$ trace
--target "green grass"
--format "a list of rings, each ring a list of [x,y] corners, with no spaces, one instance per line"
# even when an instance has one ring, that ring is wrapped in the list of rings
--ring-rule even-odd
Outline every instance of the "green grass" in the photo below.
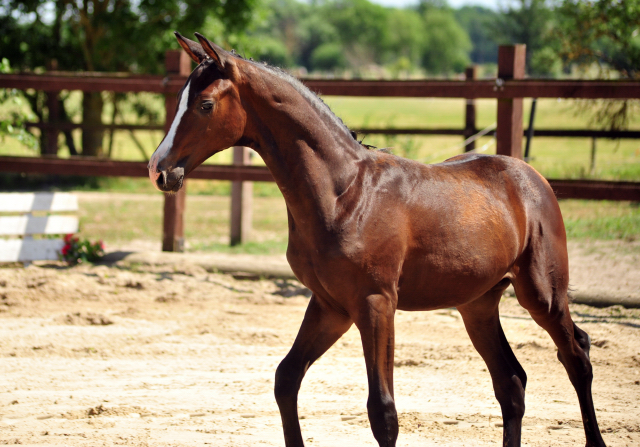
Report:
[[[287,238],[287,224],[286,207],[282,197],[254,197],[252,241],[237,247],[229,247],[229,236],[230,200],[228,196],[209,196],[188,194],[186,203],[185,224],[186,251],[218,251],[236,253],[285,253]],[[158,192],[152,194],[114,194],[92,193],[79,195],[80,237],[92,240],[103,240],[108,245],[125,245],[133,241],[152,241],[160,244],[162,232],[163,195]]]
[[[560,202],[568,238],[577,239],[598,239],[607,240],[618,239],[633,241],[640,239],[640,207],[638,203],[576,200],[564,200]]]
[[[185,217],[185,237],[188,251],[212,251],[234,253],[251,253],[260,254],[285,252],[287,241],[287,224],[286,207],[282,197],[254,197],[254,214],[252,239],[247,244],[229,248],[229,225],[230,197],[188,194]],[[163,194],[112,194],[92,193],[80,195],[80,236],[92,240],[103,240],[108,245],[124,245],[132,241],[153,241],[160,245],[162,225]],[[637,203],[621,202],[562,200],[560,204],[566,225],[568,237],[574,239],[620,239],[629,241],[640,240],[640,208]]]

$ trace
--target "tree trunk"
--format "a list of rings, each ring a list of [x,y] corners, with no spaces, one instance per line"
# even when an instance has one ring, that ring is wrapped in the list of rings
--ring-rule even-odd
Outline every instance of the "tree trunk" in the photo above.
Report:
[[[100,92],[83,92],[83,124],[90,126],[98,126],[102,125],[102,113],[104,104],[102,96]],[[101,156],[103,153],[103,135],[104,131],[101,129],[84,129],[82,135],[82,155],[87,156]]]

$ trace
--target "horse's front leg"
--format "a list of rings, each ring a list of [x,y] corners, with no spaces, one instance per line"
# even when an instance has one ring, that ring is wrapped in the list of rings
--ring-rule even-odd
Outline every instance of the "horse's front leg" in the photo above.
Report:
[[[347,316],[336,311],[324,303],[314,294],[311,298],[298,334],[290,351],[277,368],[275,383],[275,396],[281,415],[283,426],[286,447],[300,447],[304,445],[298,418],[297,401],[299,389],[303,378],[309,366],[331,347],[351,326],[352,320]]]
[[[361,335],[368,376],[369,393],[367,405],[369,419],[374,436],[381,447],[391,447],[395,446],[399,430],[397,414],[394,400],[393,383],[394,351],[394,319],[396,303],[395,298],[380,294],[367,296],[358,312],[355,321]]]

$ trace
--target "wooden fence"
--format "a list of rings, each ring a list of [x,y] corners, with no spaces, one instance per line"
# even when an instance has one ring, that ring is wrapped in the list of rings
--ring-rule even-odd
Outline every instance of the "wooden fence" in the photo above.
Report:
[[[441,134],[470,136],[476,133],[474,99],[490,98],[498,100],[496,136],[497,153],[522,158],[523,124],[522,98],[581,98],[640,99],[640,81],[534,80],[524,78],[525,45],[500,46],[497,78],[492,80],[477,80],[474,70],[467,70],[465,81],[437,80],[395,81],[335,80],[305,79],[304,83],[312,90],[325,95],[388,97],[422,97],[467,98],[464,129],[362,129],[369,133],[402,134]],[[87,129],[92,127],[81,124],[61,123],[56,113],[59,91],[66,90],[129,92],[151,92],[165,95],[166,120],[164,126],[111,125],[95,126],[92,128],[137,130],[169,128],[174,117],[176,106],[176,94],[184,84],[191,70],[191,60],[183,51],[168,51],[166,59],[167,76],[126,76],[90,73],[4,74],[0,76],[0,88],[33,89],[46,91],[49,105],[49,122],[30,124],[48,133],[49,147],[42,152],[56,154],[59,131],[76,128]],[[146,163],[78,158],[71,159],[19,157],[0,157],[0,171],[68,175],[147,177]],[[573,198],[640,201],[640,183],[584,180],[549,180],[559,198]],[[235,164],[230,166],[214,165],[202,165],[190,174],[190,178],[230,180],[237,183],[252,181],[274,181],[267,168],[244,165],[243,148],[236,148]],[[177,194],[165,196],[163,232],[163,251],[181,251],[184,243],[183,220],[185,188]],[[535,136],[554,136],[640,138],[640,131],[611,133],[597,131],[538,129]],[[232,222],[238,222],[232,230],[232,238],[242,237],[243,207],[241,201],[232,206]],[[473,149],[473,142],[469,142],[465,150]]]

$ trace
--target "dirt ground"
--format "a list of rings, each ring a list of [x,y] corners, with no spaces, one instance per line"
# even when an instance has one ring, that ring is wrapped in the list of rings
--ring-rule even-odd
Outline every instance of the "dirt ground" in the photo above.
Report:
[[[208,272],[186,259],[182,266],[82,266],[67,268],[55,263],[0,269],[0,444],[86,446],[283,446],[281,423],[273,395],[274,372],[295,338],[308,299],[303,288],[295,281],[254,279]],[[478,446],[501,445],[501,417],[486,367],[469,342],[458,312],[447,308],[441,311],[397,314],[395,392],[401,427],[398,446]],[[640,438],[640,310],[619,307],[597,308],[576,304],[571,306],[575,321],[592,336],[593,392],[601,429],[608,446],[639,446]],[[506,296],[500,305],[505,333],[529,377],[522,443],[529,446],[585,445],[577,399],[547,334],[536,325],[514,299]],[[366,375],[357,331],[353,328],[310,369],[302,385],[299,402],[303,433],[307,446],[376,446],[366,415]],[[603,268],[603,259],[624,259],[626,290],[639,290],[637,254],[613,255],[600,245],[595,248],[581,247],[585,260],[579,270],[585,279],[607,290],[620,286],[619,277]]]

